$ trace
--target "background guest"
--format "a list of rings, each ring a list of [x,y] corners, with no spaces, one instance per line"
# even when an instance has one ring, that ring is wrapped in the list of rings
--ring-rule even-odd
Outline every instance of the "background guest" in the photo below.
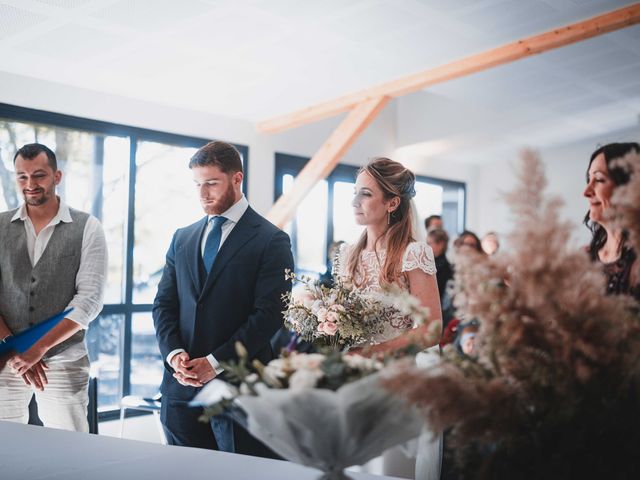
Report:
[[[433,229],[443,229],[443,221],[440,215],[429,215],[425,220],[425,228],[427,232],[428,232]]]
[[[456,253],[469,249],[473,250],[481,254],[485,254],[484,250],[482,249],[481,242],[478,236],[473,232],[468,230],[464,230],[454,242],[454,246],[456,249]]]
[[[625,184],[629,181],[629,172],[620,166],[615,165],[614,161],[630,153],[640,153],[640,144],[634,143],[613,143],[600,147],[591,155],[587,172],[587,185],[583,193],[589,202],[589,210],[584,219],[585,224],[590,230],[593,236],[587,251],[593,261],[602,263],[607,279],[607,294],[630,294],[640,300],[640,291],[635,265],[637,261],[637,253],[627,245],[627,232],[613,226],[607,217],[607,212],[610,207],[611,197],[616,187]]]
[[[448,331],[449,322],[454,318],[454,308],[452,302],[452,297],[448,287],[454,276],[454,270],[446,255],[448,247],[449,236],[445,230],[436,228],[429,231],[427,235],[427,242],[434,252],[435,262],[437,271],[436,275],[442,310],[444,332]],[[442,341],[450,344],[454,337],[450,335],[445,337],[444,333]]]
[[[455,343],[456,348],[460,354],[468,356],[474,356],[475,348],[475,338],[479,328],[479,322],[474,319],[473,320],[459,324],[458,329],[458,334]]]
[[[453,269],[446,256],[448,245],[449,237],[446,231],[438,228],[434,228],[427,233],[427,243],[432,248],[435,260],[437,271],[437,281],[441,302],[445,292],[447,282],[453,278]]]

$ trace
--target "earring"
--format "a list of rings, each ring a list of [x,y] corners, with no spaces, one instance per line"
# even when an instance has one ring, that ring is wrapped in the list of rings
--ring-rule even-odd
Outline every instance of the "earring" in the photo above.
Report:
[[[391,212],[387,212],[387,224],[390,225],[391,221],[390,223],[391,217]]]

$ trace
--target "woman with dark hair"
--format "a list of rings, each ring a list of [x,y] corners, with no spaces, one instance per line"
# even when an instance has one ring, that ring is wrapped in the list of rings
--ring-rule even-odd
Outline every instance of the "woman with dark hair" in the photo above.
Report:
[[[476,251],[481,254],[485,254],[485,253],[482,247],[481,241],[477,235],[473,232],[468,230],[464,230],[458,237],[454,242],[454,247],[458,250],[461,248],[469,248]]]
[[[629,181],[629,172],[623,168],[616,165],[614,161],[630,153],[640,153],[640,144],[633,142],[628,143],[612,143],[598,148],[591,156],[587,172],[587,185],[583,193],[589,202],[589,209],[583,221],[593,234],[588,250],[591,260],[602,263],[608,280],[607,287],[607,294],[630,294],[640,300],[640,289],[634,267],[637,258],[636,253],[627,244],[627,233],[614,227],[605,214],[610,206],[610,199],[616,187],[625,184]]]

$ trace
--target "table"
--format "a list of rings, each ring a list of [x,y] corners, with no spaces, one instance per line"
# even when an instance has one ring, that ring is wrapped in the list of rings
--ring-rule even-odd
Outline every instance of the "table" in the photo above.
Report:
[[[0,478],[4,480],[165,480],[199,480],[289,480],[312,480],[320,477],[319,471],[288,462],[193,448],[168,446],[124,439],[66,431],[0,421]],[[393,478],[350,472],[351,477],[358,480],[379,480]]]

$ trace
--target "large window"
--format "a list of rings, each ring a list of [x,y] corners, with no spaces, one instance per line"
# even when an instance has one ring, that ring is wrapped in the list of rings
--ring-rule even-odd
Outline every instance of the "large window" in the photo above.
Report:
[[[157,392],[163,372],[163,366],[155,336],[151,314],[152,303],[164,264],[165,255],[172,235],[178,227],[190,224],[203,216],[187,163],[192,154],[209,140],[135,128],[0,104],[0,211],[16,208],[21,202],[21,196],[16,189],[13,162],[15,151],[24,144],[35,142],[44,143],[55,151],[63,178],[57,193],[72,207],[92,213],[102,222],[108,243],[109,261],[104,310],[90,325],[87,335],[87,343],[93,372],[98,378],[98,405],[102,419],[114,414],[121,396],[131,394],[150,396]],[[242,155],[245,168],[244,190],[246,193],[248,147],[236,145]]]
[[[297,270],[311,274],[323,273],[326,269],[328,261],[327,256],[328,247],[332,242],[341,240],[350,243],[357,241],[363,228],[355,223],[351,205],[354,193],[356,175],[359,167],[344,165],[338,165],[327,178],[317,183],[299,206],[293,219],[285,228],[291,237]],[[426,217],[433,214],[441,215],[449,235],[453,238],[465,228],[465,185],[461,183],[421,176],[417,176],[415,204],[421,228]],[[276,154],[275,197],[276,199],[290,188],[296,176],[309,159],[285,154]]]

